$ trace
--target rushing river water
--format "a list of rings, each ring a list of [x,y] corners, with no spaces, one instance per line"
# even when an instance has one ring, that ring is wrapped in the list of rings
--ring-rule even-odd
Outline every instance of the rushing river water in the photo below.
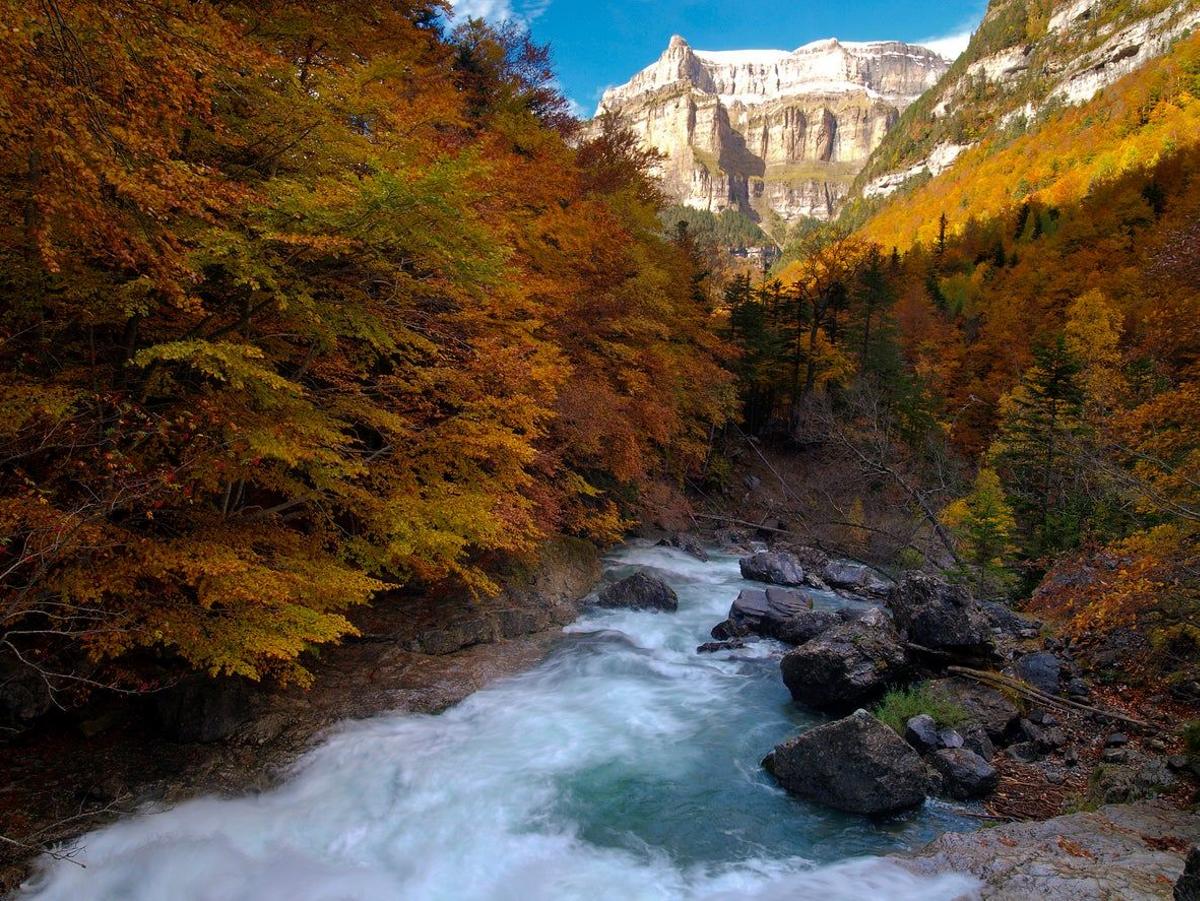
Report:
[[[45,860],[27,896],[68,901],[340,901],[344,899],[509,899],[513,901],[667,899],[952,899],[972,886],[963,877],[919,878],[871,855],[917,846],[943,830],[967,827],[949,808],[931,803],[919,812],[881,822],[840,814],[791,799],[765,776],[758,762],[776,742],[815,721],[791,705],[769,642],[735,654],[698,655],[694,652],[742,586],[735,557],[718,556],[705,565],[675,550],[631,545],[610,557],[610,577],[647,566],[667,578],[681,596],[678,614],[593,610],[572,625],[558,649],[535,670],[493,685],[440,715],[389,715],[348,724],[305,757],[287,782],[271,792],[236,800],[203,799],[122,821],[86,837],[78,859],[88,866]],[[819,604],[846,603],[821,594]]]

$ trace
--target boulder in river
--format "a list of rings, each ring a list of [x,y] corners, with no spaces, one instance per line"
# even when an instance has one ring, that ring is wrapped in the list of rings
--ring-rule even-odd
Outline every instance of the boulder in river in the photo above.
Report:
[[[924,573],[908,573],[888,594],[886,604],[893,614],[897,625],[907,636],[908,640],[924,647],[972,660],[990,658],[994,652],[994,641],[989,623],[978,604],[965,589]]]
[[[920,805],[925,799],[928,781],[921,759],[894,731],[863,709],[847,717],[814,728],[782,743],[764,760],[763,764],[785,790],[808,800],[843,811],[872,815],[893,813]]]
[[[730,638],[730,639],[708,642],[702,644],[697,647],[696,652],[700,654],[736,650],[745,648],[745,642],[740,638]]]
[[[944,789],[950,796],[960,800],[968,800],[984,796],[995,790],[999,783],[998,772],[991,764],[973,751],[961,747],[956,748],[944,748],[933,752],[928,758],[931,764],[942,776]]]
[[[740,559],[739,564],[742,577],[749,580],[784,586],[801,586],[805,579],[805,572],[798,559],[790,553],[779,551],[764,551]]]
[[[675,533],[657,542],[658,546],[671,547],[682,551],[702,562],[709,562],[709,554],[699,539],[692,535],[685,533]]]
[[[834,626],[818,637],[788,652],[780,662],[783,679],[795,701],[827,712],[851,709],[872,699],[905,674],[907,667],[905,647],[892,621],[883,609],[873,608],[856,620]]]
[[[846,621],[836,613],[824,610],[804,610],[794,615],[777,626],[773,637],[787,644],[800,645],[819,637],[835,626]]]
[[[673,612],[678,609],[678,598],[674,590],[661,578],[644,572],[638,572],[607,587],[600,592],[596,602],[598,606],[611,608],[646,609]]]
[[[731,605],[728,618],[737,630],[772,637],[782,623],[799,613],[811,610],[814,601],[801,591],[772,587],[764,590],[746,589],[741,591]]]
[[[864,564],[842,559],[829,559],[824,565],[821,571],[821,577],[830,586],[855,593],[880,597],[885,596],[892,587],[892,582],[882,577],[870,567]]]

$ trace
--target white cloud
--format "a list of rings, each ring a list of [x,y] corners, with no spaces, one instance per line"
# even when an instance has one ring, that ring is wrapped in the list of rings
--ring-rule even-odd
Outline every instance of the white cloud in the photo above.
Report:
[[[499,22],[515,20],[527,25],[545,13],[552,0],[526,0],[514,6],[511,0],[451,0],[454,19],[481,18],[491,22]]]
[[[952,60],[959,56],[966,49],[974,29],[968,29],[953,34],[916,41],[918,45],[926,47],[948,59]]]

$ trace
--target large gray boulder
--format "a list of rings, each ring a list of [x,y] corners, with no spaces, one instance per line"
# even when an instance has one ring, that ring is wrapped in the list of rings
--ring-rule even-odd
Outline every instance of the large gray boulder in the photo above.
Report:
[[[895,732],[865,711],[859,710],[848,717],[816,727],[777,746],[762,763],[784,789],[805,799],[843,811],[872,815],[893,813],[920,805],[925,799],[928,781],[921,759]]]
[[[905,674],[908,662],[904,644],[891,620],[883,609],[873,608],[856,620],[834,626],[816,638],[788,652],[781,661],[782,678],[796,702],[825,711],[844,711],[868,702]]]
[[[638,572],[607,587],[600,592],[596,602],[598,606],[611,608],[646,609],[673,612],[678,609],[678,598],[674,590],[662,579],[644,572]]]
[[[1058,695],[1061,691],[1062,663],[1054,653],[1044,650],[1025,655],[1014,661],[1010,669],[1012,675],[1028,683],[1038,690],[1051,695]]]
[[[828,585],[854,593],[881,597],[885,596],[892,587],[893,583],[879,575],[875,570],[864,564],[842,559],[829,559],[822,567],[821,576]]]
[[[935,750],[928,758],[931,764],[942,776],[944,789],[951,797],[961,800],[968,800],[984,796],[995,790],[999,783],[999,776],[997,771],[991,764],[976,753],[963,747]]]
[[[772,637],[787,644],[800,645],[819,637],[832,628],[846,621],[838,613],[822,610],[804,610],[779,624]]]
[[[995,646],[990,624],[977,603],[965,589],[924,573],[907,573],[888,594],[886,601],[900,630],[906,633],[908,640],[924,647],[973,660],[990,658],[994,653]]]
[[[805,572],[797,558],[790,553],[766,551],[757,553],[740,559],[739,564],[742,577],[749,580],[784,586],[801,586],[805,580]]]

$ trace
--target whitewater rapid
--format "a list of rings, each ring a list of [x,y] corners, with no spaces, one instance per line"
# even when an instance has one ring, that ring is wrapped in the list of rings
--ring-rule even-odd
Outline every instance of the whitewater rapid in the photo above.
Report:
[[[362,899],[532,901],[663,899],[885,899],[932,901],[970,896],[973,881],[960,876],[918,877],[875,855],[920,845],[941,830],[966,827],[949,809],[932,803],[920,812],[882,822],[841,815],[787,797],[763,774],[758,761],[776,742],[813,722],[789,703],[770,642],[718,656],[694,653],[743,584],[734,557],[716,556],[706,565],[672,549],[630,544],[610,557],[609,578],[646,566],[668,579],[681,596],[678,614],[595,610],[580,617],[548,660],[523,675],[499,682],[439,715],[388,715],[346,724],[304,757],[278,789],[238,799],[205,798],[126,819],[82,838],[74,863],[44,858],[20,897],[59,901],[342,901]],[[824,594],[818,603],[844,603]]]

